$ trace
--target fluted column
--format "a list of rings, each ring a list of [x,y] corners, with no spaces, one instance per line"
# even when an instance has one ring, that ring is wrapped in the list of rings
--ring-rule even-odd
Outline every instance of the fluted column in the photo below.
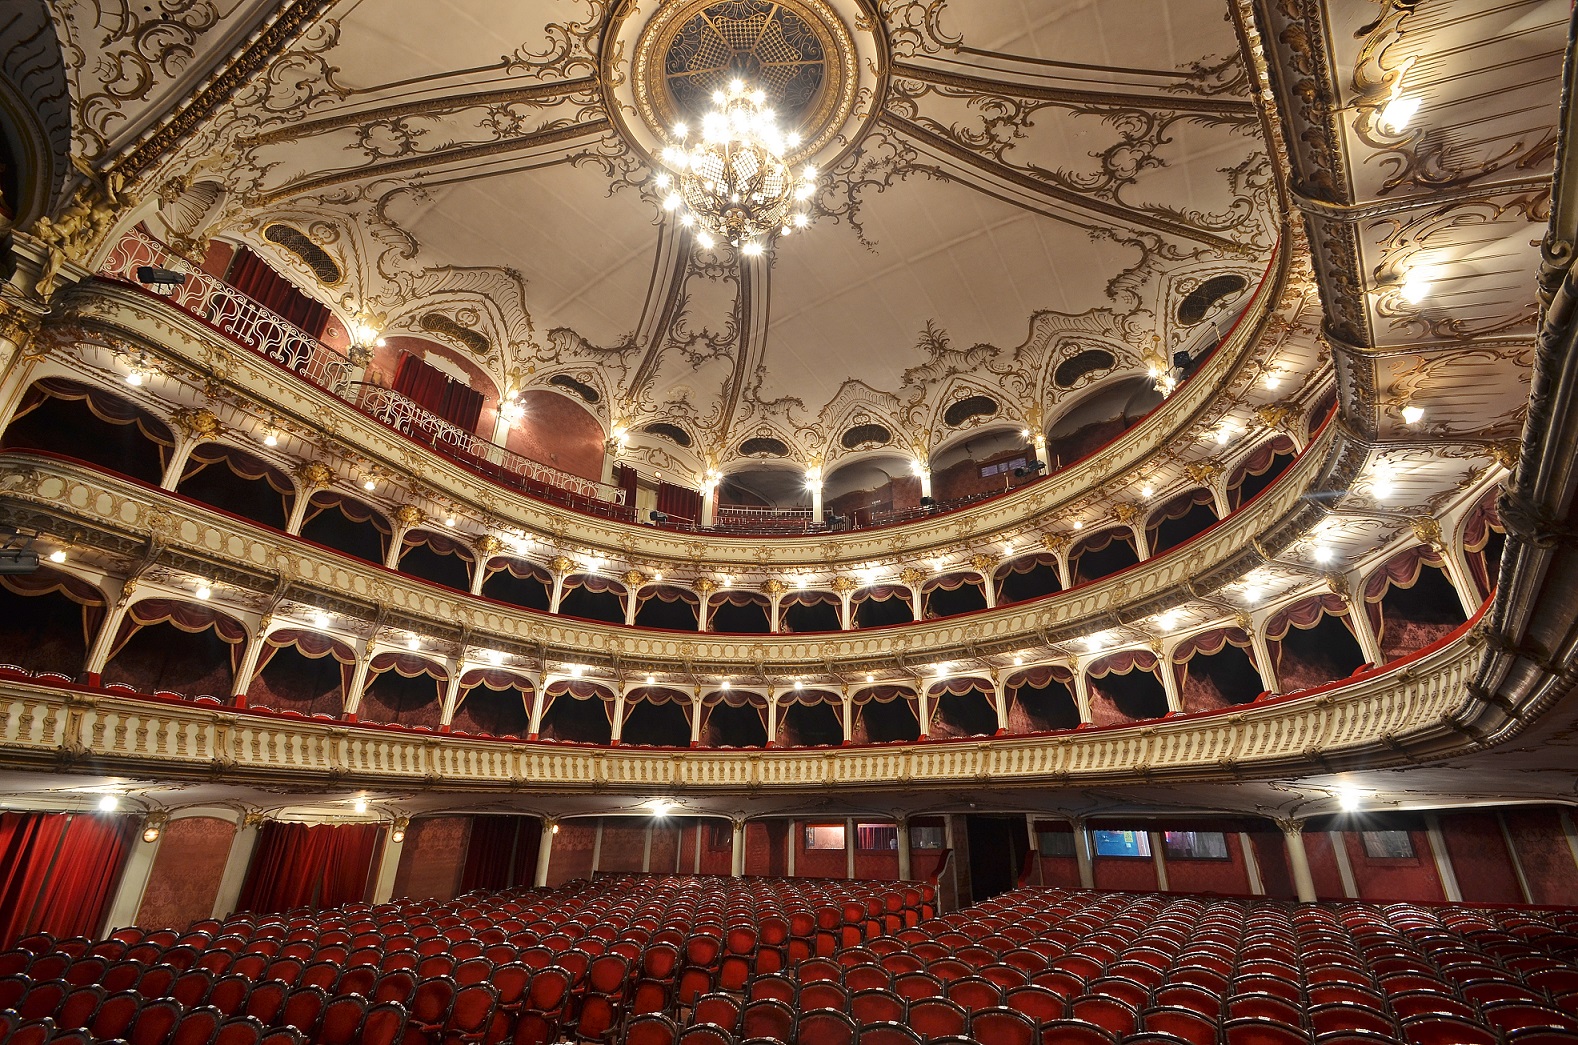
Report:
[[[735,877],[743,877],[745,873],[746,860],[745,845],[745,820],[741,818],[736,818],[731,821],[732,826],[731,843],[731,874]]]
[[[553,838],[558,828],[558,820],[554,817],[545,817],[542,824],[539,842],[539,848],[534,875],[534,886],[538,888],[546,887],[552,851]]]
[[[231,704],[240,707],[247,707],[247,696],[253,676],[256,672],[261,653],[265,646],[268,621],[266,617],[253,632],[248,636],[242,658],[234,674],[231,689]]]
[[[900,815],[896,820],[897,833],[898,877],[901,881],[912,880],[912,856],[908,817]],[[791,839],[791,847],[795,840]]]
[[[261,813],[249,812],[244,814],[236,829],[222,874],[211,914],[212,918],[223,919],[235,911],[255,849],[263,819]]]
[[[690,747],[695,748],[700,746],[702,721],[704,708],[703,701],[702,687],[698,685],[694,689],[690,727],[691,725]]]
[[[466,665],[464,658],[454,658],[447,661],[448,675],[445,691],[441,704],[440,728],[444,730],[448,729],[457,710],[460,693],[461,681]]]
[[[1260,677],[1264,691],[1276,695],[1280,690],[1280,683],[1266,630],[1269,613],[1262,612],[1252,616],[1245,629],[1249,634],[1255,667]]]
[[[994,691],[993,705],[997,721],[997,734],[1007,734],[1009,727],[1009,717],[1007,702],[1007,683],[994,672],[992,676]]]
[[[342,694],[345,719],[354,719],[357,715],[367,684],[372,655],[370,642],[363,642],[357,652],[357,657],[348,691]]]
[[[1303,834],[1304,821],[1294,818],[1278,820],[1278,826],[1283,832],[1289,859],[1290,868],[1294,882],[1297,898],[1301,902],[1311,903],[1316,901],[1316,891]]]
[[[1163,684],[1168,707],[1170,713],[1181,713],[1184,709],[1175,666],[1172,662],[1171,649],[1159,645],[1152,648],[1157,658],[1158,673]]]

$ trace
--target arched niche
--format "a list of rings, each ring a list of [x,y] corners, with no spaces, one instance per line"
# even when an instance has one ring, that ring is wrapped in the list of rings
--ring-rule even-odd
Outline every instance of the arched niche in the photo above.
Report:
[[[284,472],[253,454],[237,448],[218,443],[206,443],[193,448],[175,492],[223,511],[278,530],[284,530],[296,495],[294,485]]]
[[[860,743],[914,742],[919,740],[922,732],[917,713],[917,700],[913,691],[900,687],[883,686],[863,690],[854,697],[855,719],[853,739]]]
[[[29,387],[0,440],[0,449],[41,450],[82,461],[157,487],[176,440],[167,425],[129,399],[64,378],[43,378]]]
[[[1069,567],[1072,583],[1079,584],[1106,577],[1137,564],[1139,560],[1132,531],[1125,527],[1114,527],[1093,533],[1077,542],[1069,552]]]
[[[1365,657],[1347,619],[1349,612],[1346,602],[1336,594],[1324,594],[1305,599],[1274,614],[1266,622],[1266,636],[1276,663],[1276,675],[1281,693],[1295,692],[1349,676],[1365,663]]]
[[[755,507],[785,509],[810,507],[811,498],[803,468],[787,464],[773,464],[763,462],[744,465],[724,475],[718,491],[719,522],[727,520],[727,509],[731,507]]]
[[[885,451],[837,466],[824,477],[824,509],[830,523],[836,515],[850,525],[866,525],[875,516],[901,509],[919,507],[920,481],[913,473],[912,460],[902,453]]]
[[[33,674],[52,673],[75,679],[81,676],[89,649],[106,613],[106,598],[97,587],[69,573],[42,566],[33,573],[0,576],[0,660]]]
[[[840,745],[843,741],[843,726],[841,716],[841,701],[837,695],[821,691],[810,690],[799,693],[794,700],[786,700],[781,709],[778,731],[779,746],[791,748]]]
[[[523,739],[529,734],[530,710],[533,688],[531,680],[511,672],[493,668],[471,668],[461,676],[458,705],[450,723],[453,732]]]
[[[240,621],[204,603],[189,603],[170,598],[149,598],[132,604],[121,624],[102,675],[103,683],[128,686],[140,693],[167,693],[190,699],[205,695],[227,700],[247,638],[247,630]]]
[[[1247,632],[1238,628],[1225,628],[1193,636],[1178,644],[1170,656],[1177,681],[1183,710],[1187,713],[1203,712],[1254,701],[1265,690],[1253,659],[1253,643]]]
[[[626,715],[621,744],[669,747],[687,747],[691,737],[690,716],[692,712],[691,697],[687,694],[658,687],[647,687],[633,693],[626,703]]]
[[[1044,597],[1062,590],[1056,556],[1048,552],[1020,556],[998,568],[995,577],[998,589],[997,604],[1003,605],[1027,601]]]
[[[483,596],[518,607],[547,612],[551,603],[552,577],[546,569],[523,559],[497,557],[486,563],[487,575],[480,590]]]
[[[1175,496],[1152,511],[1146,520],[1148,551],[1153,557],[1185,543],[1215,525],[1218,521],[1214,506],[1214,496],[1208,488],[1195,488]]]
[[[1086,670],[1089,685],[1092,724],[1102,726],[1161,718],[1169,712],[1165,687],[1158,674],[1159,665],[1156,656],[1148,650],[1125,650],[1101,658],[1089,665]]]
[[[707,747],[764,748],[767,743],[766,721],[767,698],[760,694],[734,690],[720,691],[703,694],[702,744]]]
[[[982,610],[988,606],[981,578],[978,574],[961,572],[945,574],[927,579],[922,585],[923,615],[926,620]]]
[[[381,566],[385,561],[392,530],[388,520],[370,505],[334,491],[320,490],[311,495],[301,531],[303,538],[348,555]]]
[[[521,419],[512,424],[505,439],[506,448],[520,455],[587,479],[601,480],[607,436],[600,421],[582,405],[564,395],[543,389],[526,389],[516,399],[524,410]]]
[[[392,334],[385,337],[384,344],[375,348],[366,373],[366,383],[392,389],[434,415],[444,418],[457,427],[487,439],[491,434],[500,394],[492,376],[463,352],[427,338],[408,334]]]
[[[1463,548],[1479,602],[1487,599],[1496,586],[1505,544],[1505,531],[1500,522],[1496,504],[1496,492],[1483,498],[1468,515],[1463,526]]]
[[[1080,714],[1074,692],[1073,673],[1064,666],[1048,665],[1027,670],[1008,680],[1008,729],[1010,733],[1031,733],[1075,729],[1080,725]]]
[[[472,549],[450,535],[425,529],[410,529],[402,535],[397,569],[406,575],[463,592],[470,590],[471,572],[475,564],[475,554]]]
[[[624,601],[625,587],[621,581],[596,573],[568,574],[563,581],[559,611],[562,615],[614,624],[623,624],[625,617]]]
[[[1074,401],[1055,418],[1047,430],[1047,451],[1051,469],[1065,468],[1104,446],[1141,419],[1161,398],[1151,387],[1150,378],[1143,376],[1131,376],[1106,382]]]
[[[369,666],[368,680],[357,713],[358,719],[366,722],[438,729],[441,718],[441,701],[448,677],[446,669],[441,665],[414,654],[385,651],[374,656]]]
[[[1377,636],[1383,660],[1388,662],[1408,656],[1448,635],[1467,620],[1459,595],[1449,579],[1441,555],[1432,548],[1420,545],[1399,552],[1373,571],[1367,579],[1364,592],[1365,604]]]
[[[612,736],[613,693],[595,683],[580,679],[560,680],[551,684],[545,691],[540,736],[545,739],[585,743],[609,744]]]
[[[634,622],[637,626],[645,628],[694,631],[698,629],[699,598],[694,592],[673,586],[651,585],[642,588],[636,595],[638,607]]]
[[[343,713],[346,693],[353,679],[357,657],[351,646],[326,634],[309,630],[285,629],[269,633],[259,657],[257,670],[245,689],[248,705],[298,713],[306,716],[323,715],[338,717]]]
[[[933,685],[929,691],[930,717],[929,736],[940,737],[992,736],[998,731],[998,725],[990,683],[977,679],[960,678]]]
[[[837,595],[831,592],[803,590],[789,592],[780,598],[781,630],[785,633],[803,633],[841,631],[840,601]]]
[[[910,623],[914,621],[913,609],[909,589],[900,584],[871,586],[854,591],[851,598],[852,620],[855,627],[860,628],[880,627]]]
[[[1297,449],[1291,438],[1281,435],[1257,448],[1231,475],[1227,487],[1227,495],[1230,508],[1235,511],[1267,489],[1294,464],[1297,458]]]
[[[728,589],[713,594],[709,602],[708,632],[746,634],[766,634],[771,632],[771,603],[767,596],[757,593],[733,589]]]
[[[1028,446],[1020,425],[1016,423],[999,424],[957,435],[933,450],[930,463],[932,494],[938,502],[949,502],[1001,492],[1027,481],[1028,477],[1016,477],[1013,473],[1015,467],[1024,467],[1035,460],[1034,449]]]

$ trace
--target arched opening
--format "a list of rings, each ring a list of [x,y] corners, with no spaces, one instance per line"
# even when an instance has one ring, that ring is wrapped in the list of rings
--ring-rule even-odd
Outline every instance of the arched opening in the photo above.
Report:
[[[445,668],[416,655],[385,652],[376,655],[371,662],[368,681],[357,712],[358,719],[366,722],[438,729],[441,718],[441,702],[447,679]]]
[[[841,524],[851,526],[869,525],[872,521],[895,511],[919,507],[920,484],[907,457],[884,450],[878,455],[838,466],[824,477],[824,512],[829,525],[836,529]]]
[[[912,623],[914,619],[909,589],[900,585],[884,585],[865,588],[854,592],[851,599],[852,620],[855,628],[867,628]]]
[[[1306,599],[1272,616],[1266,623],[1266,633],[1275,663],[1279,691],[1286,694],[1347,677],[1365,663],[1364,654],[1347,621],[1348,609],[1343,599],[1334,593]]]
[[[540,389],[528,389],[519,394],[518,401],[523,409],[522,417],[510,427],[504,443],[508,449],[529,459],[547,464],[580,477],[599,481],[602,475],[606,436],[600,423],[593,415],[564,395]]]
[[[100,590],[73,575],[43,567],[32,573],[0,576],[0,659],[32,674],[55,673],[74,680],[81,675],[90,646],[104,618],[106,602]]]
[[[1050,553],[1038,553],[1017,558],[999,568],[996,575],[999,593],[997,603],[1003,605],[1038,599],[1062,590],[1056,556]]]
[[[282,471],[259,458],[242,450],[216,443],[209,443],[193,448],[176,489],[177,493],[234,515],[280,530],[285,528],[296,494],[290,479]]]
[[[982,580],[979,575],[972,573],[955,573],[932,578],[923,583],[923,617],[928,620],[981,610],[988,608]]]
[[[162,482],[164,468],[175,441],[168,426],[132,402],[105,391],[62,378],[51,377],[35,382],[27,391],[0,441],[0,449],[41,450],[82,461],[114,473],[157,486]]]
[[[547,688],[539,734],[541,739],[580,743],[607,745],[612,741],[613,696],[602,688],[582,680],[559,680]]]
[[[245,688],[248,703],[253,706],[301,714],[339,717],[344,711],[344,696],[354,676],[356,653],[351,647],[327,635],[312,631],[289,629],[269,633],[259,658],[258,669]]]
[[[529,735],[532,684],[530,680],[506,671],[494,669],[471,669],[462,676],[458,705],[450,723],[453,732],[520,739]]]
[[[547,571],[529,561],[510,558],[494,558],[487,565],[487,574],[481,589],[482,596],[518,607],[547,612],[551,603],[552,577]]]
[[[691,732],[690,721],[691,701],[689,697],[674,691],[659,689],[646,689],[641,691],[641,699],[629,701],[626,706],[626,720],[622,735],[622,744],[668,747],[685,747],[689,745]]]
[[[771,631],[770,613],[771,609],[770,601],[766,596],[746,591],[728,590],[714,594],[709,604],[710,612],[708,631],[724,633],[766,634]]]
[[[780,630],[786,633],[841,631],[840,602],[836,594],[816,591],[794,591],[783,596],[780,602],[781,621]]]
[[[1253,661],[1251,637],[1240,628],[1228,628],[1190,637],[1173,650],[1171,659],[1176,673],[1183,710],[1188,713],[1201,712],[1254,701],[1263,691],[1262,681]]]
[[[766,722],[766,698],[760,695],[733,691],[719,691],[704,696],[703,744],[707,747],[763,748],[767,745]]]
[[[1154,557],[1197,536],[1218,522],[1214,507],[1214,497],[1209,489],[1197,488],[1176,496],[1152,512],[1146,522],[1149,552]]]
[[[939,505],[952,506],[999,493],[1031,481],[1038,472],[1016,477],[1015,470],[1026,468],[1036,460],[1033,448],[1027,446],[1018,423],[1007,427],[973,431],[951,443],[940,446],[933,452],[930,464],[933,494]]]
[[[954,679],[930,689],[931,726],[928,732],[933,737],[990,736],[997,732],[998,724],[991,691],[984,688],[986,684],[978,680],[966,679]]]
[[[1056,666],[1045,666],[1029,670],[1009,681],[1008,702],[1009,733],[1032,733],[1076,729],[1081,720],[1073,689],[1073,675],[1068,669]]]
[[[1228,484],[1227,493],[1229,505],[1235,511],[1272,485],[1297,459],[1296,445],[1286,436],[1279,436],[1270,442],[1260,447],[1242,464],[1235,470]]]
[[[1051,467],[1055,469],[1065,468],[1101,448],[1144,416],[1162,397],[1151,388],[1151,380],[1143,375],[1116,380],[1076,401],[1056,419],[1047,432],[1047,450]]]
[[[474,553],[466,546],[449,536],[426,530],[409,530],[404,533],[397,568],[406,575],[459,591],[468,592],[470,588],[471,570],[474,563]]]
[[[856,741],[862,743],[914,742],[920,739],[921,729],[916,710],[916,697],[910,690],[893,687],[879,687],[861,692],[855,705],[856,719],[853,736]]]
[[[1090,694],[1092,724],[1103,726],[1160,718],[1169,713],[1165,686],[1157,674],[1158,660],[1149,650],[1117,652],[1094,662],[1087,669]]]
[[[620,582],[597,574],[573,574],[565,577],[559,605],[559,614],[567,616],[613,624],[623,624],[625,617],[623,597],[624,589]]]
[[[301,533],[301,537],[353,557],[377,565],[384,564],[392,531],[387,521],[371,506],[331,491],[320,491],[311,495]]]
[[[1073,584],[1080,584],[1108,576],[1135,565],[1139,562],[1132,531],[1126,528],[1112,528],[1090,535],[1075,545],[1069,554],[1069,567]]]
[[[1497,582],[1505,543],[1505,532],[1499,522],[1494,494],[1481,500],[1464,523],[1464,546],[1465,556],[1481,602],[1489,597]]]
[[[642,588],[637,595],[638,607],[634,623],[639,627],[666,630],[696,631],[698,627],[699,600],[695,593],[683,589],[658,585]]]
[[[132,604],[121,624],[102,678],[104,683],[128,686],[140,693],[165,693],[190,699],[205,695],[227,700],[248,634],[239,621],[206,605],[185,603],[173,599],[153,598]]]
[[[1365,604],[1377,636],[1383,660],[1389,662],[1409,655],[1449,634],[1467,619],[1457,592],[1446,574],[1441,556],[1430,547],[1416,546],[1391,558],[1368,579],[1365,590]]]
[[[840,704],[836,699],[807,704],[803,696],[798,700],[785,704],[778,734],[781,746],[792,747],[835,746],[843,743],[843,728],[840,716]]]
[[[809,517],[804,510],[808,508],[810,499],[803,470],[780,465],[758,464],[725,474],[718,490],[718,519],[720,525],[772,533],[802,533]],[[775,439],[748,439],[742,450],[748,451],[754,444],[788,453],[788,446]],[[801,509],[793,514],[775,514],[771,512],[730,510],[731,509]]]

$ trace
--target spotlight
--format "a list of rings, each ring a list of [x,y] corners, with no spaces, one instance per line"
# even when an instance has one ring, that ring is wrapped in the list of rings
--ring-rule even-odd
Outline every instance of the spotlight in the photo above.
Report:
[[[48,558],[50,562],[58,564],[64,563],[67,558],[66,552],[62,549],[57,549],[49,554]]]
[[[1423,408],[1413,405],[1405,406],[1401,409],[1401,416],[1405,425],[1413,425],[1419,422],[1424,417],[1424,412]]]
[[[1358,791],[1349,785],[1341,785],[1335,790],[1341,810],[1348,812],[1357,811],[1360,807],[1362,797]]]
[[[1381,129],[1388,134],[1395,135],[1403,133],[1421,106],[1421,98],[1399,94],[1388,101],[1380,113],[1378,122]]]
[[[1030,475],[1033,475],[1045,469],[1046,466],[1044,462],[1038,460],[1016,468],[1013,471],[1013,475],[1017,478],[1023,478]]]
[[[669,517],[666,513],[656,510],[650,510],[649,515],[650,521],[656,524],[660,524],[669,522]]]
[[[137,270],[137,279],[158,294],[169,294],[186,282],[187,277],[185,273],[152,266],[139,266]]]
[[[157,841],[160,836],[160,828],[156,826],[151,825],[144,828],[141,837],[143,842],[150,843]]]
[[[398,844],[404,841],[406,833],[404,829],[396,826],[391,834],[391,841]]]
[[[556,823],[552,825],[551,832],[552,834],[557,835],[560,831],[560,825]]]
[[[207,601],[211,596],[212,590],[209,584],[205,582],[200,582],[195,591],[196,597],[200,600]]]
[[[102,812],[113,812],[119,807],[119,796],[112,794],[105,794],[99,800],[97,804],[97,809]]]

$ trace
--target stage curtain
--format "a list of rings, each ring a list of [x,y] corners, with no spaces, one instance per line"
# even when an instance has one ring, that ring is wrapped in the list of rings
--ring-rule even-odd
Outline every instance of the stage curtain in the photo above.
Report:
[[[368,881],[384,830],[378,824],[342,824],[330,827],[320,826],[314,829],[329,832],[330,836],[320,894],[317,903],[319,908],[332,908],[348,903],[362,901],[366,896]]]
[[[126,859],[129,843],[137,826],[131,817],[54,813],[0,813],[0,948],[9,948],[21,937],[41,930],[62,937],[97,934]]]
[[[238,905],[240,911],[275,913],[305,906],[330,907],[362,899],[382,829],[374,824],[312,825],[271,821],[264,823]]]

